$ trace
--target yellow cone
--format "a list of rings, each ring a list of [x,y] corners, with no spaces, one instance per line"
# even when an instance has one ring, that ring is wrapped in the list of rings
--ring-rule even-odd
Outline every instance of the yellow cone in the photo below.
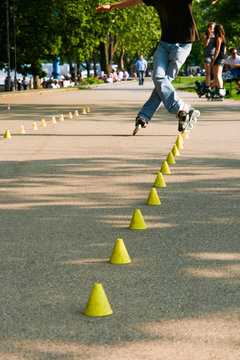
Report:
[[[157,175],[153,186],[156,187],[166,187],[166,186],[163,176],[161,172],[160,171]]]
[[[37,126],[36,122],[33,122],[32,125],[32,130],[37,130]]]
[[[75,116],[79,116],[78,110],[75,110],[74,115]]]
[[[21,125],[19,130],[19,134],[25,134],[25,130],[23,125]]]
[[[86,112],[89,113],[90,113],[90,108],[88,107],[86,107]]]
[[[11,135],[9,130],[7,129],[5,133],[4,138],[9,139],[11,138]]]
[[[178,151],[177,145],[174,145],[172,149],[172,152],[173,156],[180,156],[179,149]]]
[[[166,160],[168,164],[175,164],[176,162],[172,153],[173,152],[169,152],[169,153]]]
[[[126,264],[131,263],[131,260],[128,253],[124,243],[123,240],[124,239],[118,238],[116,241],[114,248],[109,261],[112,264]]]
[[[55,116],[52,116],[51,119],[51,123],[54,124],[56,123],[56,119]]]
[[[73,118],[72,113],[70,111],[68,114],[68,118],[70,119]]]
[[[136,209],[132,217],[129,227],[129,229],[135,230],[139,230],[146,229],[147,227],[144,220],[140,210],[138,209]]]
[[[152,188],[149,194],[147,201],[147,205],[161,205],[161,202],[158,196],[157,192],[155,188]]]
[[[44,119],[42,119],[40,125],[42,127],[46,127],[46,123]]]
[[[89,298],[86,306],[84,312],[85,315],[90,316],[105,316],[113,314],[113,312],[111,308],[104,290],[101,284],[99,283],[95,283],[91,294]]]
[[[82,114],[86,114],[86,109],[84,107],[82,110]]]
[[[183,141],[181,135],[179,134],[177,138],[176,143],[178,149],[183,149],[184,148],[183,145]]]
[[[171,173],[170,169],[166,160],[165,160],[162,165],[160,171],[161,173],[167,175],[167,174],[171,174]]]
[[[64,118],[62,114],[59,116],[59,121],[64,121]]]
[[[181,134],[183,140],[184,139],[188,139],[189,137],[188,131],[187,133],[184,129]]]

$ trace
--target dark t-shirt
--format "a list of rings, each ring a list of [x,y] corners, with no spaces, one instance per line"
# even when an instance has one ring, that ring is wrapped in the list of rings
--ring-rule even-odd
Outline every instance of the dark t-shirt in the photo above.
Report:
[[[192,0],[142,0],[146,5],[155,7],[159,15],[161,23],[162,29],[162,33],[161,40],[165,41],[169,43],[187,43],[192,42],[199,39],[198,33],[195,22],[193,18],[192,11]]]

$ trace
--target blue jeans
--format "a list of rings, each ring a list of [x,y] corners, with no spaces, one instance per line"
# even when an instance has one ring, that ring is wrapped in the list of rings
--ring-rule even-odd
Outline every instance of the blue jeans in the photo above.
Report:
[[[179,70],[184,63],[190,52],[192,47],[191,43],[184,44],[180,43],[171,44],[163,41],[160,41],[154,55],[153,62],[153,79],[155,87],[149,99],[144,105],[138,115],[144,118],[148,122],[151,120],[155,112],[160,106],[162,102],[167,110],[171,113],[177,115],[184,103],[178,96],[171,82],[174,80]]]
[[[144,71],[141,71],[140,69],[139,74],[139,84],[143,84],[144,82]]]

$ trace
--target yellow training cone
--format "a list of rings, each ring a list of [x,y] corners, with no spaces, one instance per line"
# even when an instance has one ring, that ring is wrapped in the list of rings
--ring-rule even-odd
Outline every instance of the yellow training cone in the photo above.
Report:
[[[79,116],[78,110],[75,110],[74,115],[75,116]]]
[[[71,112],[68,113],[68,118],[71,119],[73,117]]]
[[[184,139],[188,139],[189,137],[188,131],[187,133],[184,129],[181,134],[183,140]]]
[[[104,290],[101,284],[99,283],[95,283],[95,284],[84,311],[84,314],[88,316],[105,316],[113,314],[113,312],[111,308]]]
[[[183,145],[183,141],[181,135],[179,134],[177,138],[176,143],[178,149],[183,149],[184,148]]]
[[[176,145],[174,145],[172,149],[172,152],[173,156],[180,156],[180,154],[178,149]]]
[[[86,109],[84,108],[83,107],[82,112],[83,115],[86,114]]]
[[[37,126],[36,122],[33,122],[32,125],[32,130],[37,130]]]
[[[56,123],[56,119],[55,116],[52,116],[51,119],[51,123],[54,124]]]
[[[170,169],[166,160],[165,160],[162,165],[160,171],[161,173],[167,175],[167,174],[171,174],[171,173]]]
[[[131,263],[131,260],[128,253],[124,243],[123,240],[124,239],[118,238],[116,241],[114,248],[109,261],[112,264],[126,264]]]
[[[89,113],[90,113],[90,108],[88,107],[86,107],[86,112]]]
[[[156,187],[166,187],[166,186],[163,176],[161,172],[158,173],[153,186]]]
[[[40,125],[42,127],[46,127],[46,123],[44,119],[42,119]]]
[[[144,220],[140,210],[138,209],[136,209],[132,217],[129,227],[129,229],[136,230],[148,229],[147,228],[147,227]]]
[[[64,118],[62,114],[59,116],[59,121],[64,121]]]
[[[23,125],[21,125],[19,130],[19,134],[25,134],[25,130]]]
[[[7,129],[5,133],[4,138],[9,139],[11,138],[11,135],[9,130]]]
[[[147,205],[161,205],[161,202],[158,196],[157,192],[155,188],[152,188],[149,194],[147,201]]]
[[[175,164],[176,162],[172,153],[173,152],[169,152],[169,153],[166,160],[168,164]]]

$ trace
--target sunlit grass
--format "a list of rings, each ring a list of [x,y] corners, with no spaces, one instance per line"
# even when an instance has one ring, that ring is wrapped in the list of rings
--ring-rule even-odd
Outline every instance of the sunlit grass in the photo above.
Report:
[[[201,77],[195,76],[197,77],[177,77],[173,82],[174,87],[177,89],[186,91],[191,92],[195,92],[195,86],[194,82],[197,81],[204,81],[205,79],[205,77]],[[237,85],[233,82],[232,81],[231,88],[231,96],[230,96],[225,97],[228,98],[236,100],[240,100],[240,94],[237,94]],[[225,82],[224,87],[226,90],[230,90],[230,83],[226,83]]]

